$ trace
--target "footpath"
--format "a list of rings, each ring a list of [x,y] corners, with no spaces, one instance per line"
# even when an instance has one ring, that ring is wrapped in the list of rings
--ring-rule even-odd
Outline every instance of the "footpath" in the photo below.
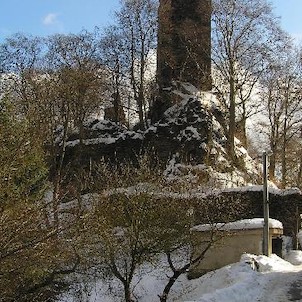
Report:
[[[291,284],[289,289],[288,292],[289,297],[289,301],[302,301],[302,272],[299,273],[301,279],[295,281]]]

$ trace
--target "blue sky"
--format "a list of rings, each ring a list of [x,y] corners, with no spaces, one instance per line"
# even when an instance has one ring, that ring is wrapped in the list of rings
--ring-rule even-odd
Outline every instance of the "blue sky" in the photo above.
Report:
[[[295,38],[300,41],[302,41],[302,0],[271,0],[272,5],[275,7],[275,11],[276,15],[281,17],[281,22],[283,29],[284,29],[288,32]]]
[[[17,32],[22,32],[28,34],[44,36],[50,35],[56,33],[77,33],[84,28],[90,30],[97,26],[101,27],[107,25],[113,17],[113,11],[119,6],[119,0],[0,0],[0,40]]]
[[[104,26],[109,24],[112,19],[113,11],[119,7],[119,0],[0,0],[0,41],[16,32],[22,32],[28,34],[44,36],[50,35],[56,33],[77,33],[83,28],[91,30],[96,26]],[[276,15],[281,16],[281,21],[283,28],[292,34],[293,36],[298,37],[302,40],[302,23],[301,19],[302,11],[302,0],[270,0],[275,8]]]

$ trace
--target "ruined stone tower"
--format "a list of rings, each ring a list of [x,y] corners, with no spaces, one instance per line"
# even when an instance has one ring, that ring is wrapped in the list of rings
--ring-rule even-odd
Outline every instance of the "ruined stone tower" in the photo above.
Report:
[[[171,81],[176,81],[189,82],[202,91],[206,91],[211,90],[211,4],[211,0],[160,0],[159,15],[158,48],[157,75],[157,79],[160,89],[171,86]]]

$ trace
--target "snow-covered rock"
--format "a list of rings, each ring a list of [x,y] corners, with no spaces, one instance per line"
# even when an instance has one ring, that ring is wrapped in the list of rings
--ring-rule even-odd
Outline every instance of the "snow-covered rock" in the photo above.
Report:
[[[187,83],[182,83],[180,91],[174,89],[173,93],[180,96],[180,100],[166,110],[161,119],[144,130],[128,130],[124,126],[110,121],[93,119],[87,120],[82,131],[82,139],[80,139],[80,131],[76,128],[69,136],[66,143],[66,160],[75,160],[87,165],[91,161],[97,161],[101,159],[120,162],[126,161],[135,162],[139,155],[146,152],[164,167],[168,163],[165,175],[173,181],[180,180],[206,184],[213,187],[234,187],[258,183],[261,179],[258,166],[248,153],[239,140],[235,139],[235,152],[238,159],[236,166],[230,159],[227,150],[227,139],[224,132],[224,116],[220,109],[215,95],[208,92],[200,92]],[[58,145],[62,144],[63,136],[57,133]]]

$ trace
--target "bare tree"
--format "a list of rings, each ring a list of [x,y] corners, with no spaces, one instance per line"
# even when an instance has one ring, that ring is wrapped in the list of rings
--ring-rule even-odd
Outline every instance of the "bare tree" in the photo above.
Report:
[[[128,84],[132,95],[136,103],[136,108],[138,115],[140,127],[144,128],[146,123],[146,118],[148,107],[148,99],[147,88],[150,81],[150,73],[148,74],[150,56],[154,55],[156,44],[157,18],[157,1],[151,0],[123,0],[121,3],[121,9],[116,14],[116,25],[109,30],[109,35],[106,39],[114,37],[115,46],[111,60],[114,64],[113,72],[117,81],[117,75],[125,77],[124,83]]]
[[[218,0],[213,2],[213,49],[212,54],[213,66],[215,74],[214,81],[214,87],[217,92],[222,105],[228,114],[228,127],[226,135],[228,140],[228,146],[230,157],[235,162],[234,140],[237,131],[236,126],[242,125],[242,136],[245,140],[245,121],[252,112],[247,112],[248,104],[254,89],[260,77],[267,68],[266,58],[276,49],[278,38],[283,35],[273,14],[271,5],[264,0],[259,0],[251,2],[246,0]]]
[[[20,114],[25,115],[33,123],[38,122],[34,120],[37,113],[38,106],[34,104],[36,99],[34,88],[31,84],[31,80],[36,74],[36,72],[41,66],[44,48],[44,44],[43,39],[37,37],[22,35],[24,34],[16,34],[11,37],[6,39],[4,43],[0,45],[0,51],[1,69],[6,75],[6,80],[9,78],[14,88],[9,91],[10,97],[14,98],[15,102],[19,104],[18,109]]]
[[[268,137],[272,155],[270,161],[270,177],[276,180],[276,171],[279,170],[281,177],[280,179],[282,187],[286,187],[288,183],[288,168],[292,159],[291,153],[296,153],[294,141],[298,143],[301,129],[301,106],[300,75],[301,77],[300,63],[298,59],[298,53],[288,45],[283,51],[278,53],[271,65],[263,82],[263,90],[262,97],[264,101],[266,115],[269,122],[266,126],[268,131],[264,130]]]
[[[47,149],[49,152],[49,160],[51,164],[51,177],[54,189],[53,198],[53,204],[54,222],[59,229],[59,207],[60,201],[68,192],[67,188],[63,186],[64,180],[66,186],[66,177],[68,174],[68,165],[65,161],[66,147],[67,136],[75,129],[79,129],[79,138],[81,147],[85,138],[84,128],[84,124],[91,115],[100,113],[105,88],[104,71],[100,60],[99,45],[99,32],[97,28],[95,31],[91,33],[84,31],[78,34],[70,35],[56,35],[48,38],[47,43],[47,52],[45,55],[45,63],[43,74],[38,79],[41,84],[40,89],[42,99],[48,101],[42,102],[43,110],[42,114],[48,116],[49,134],[49,139],[47,142]]]
[[[53,78],[59,80],[58,87],[62,98],[68,100],[71,106],[72,117],[74,123],[79,129],[81,143],[84,137],[83,130],[83,123],[91,114],[96,113],[100,108],[104,86],[104,71],[101,64],[99,49],[99,32],[98,29],[91,33],[84,31],[75,35],[56,35],[49,38],[47,56],[49,64],[49,68],[53,73]]]
[[[110,77],[108,83],[108,89],[111,95],[112,100],[108,107],[110,108],[105,108],[105,119],[110,119],[116,122],[125,123],[125,112],[128,112],[127,117],[127,123],[129,128],[130,122],[131,107],[130,100],[130,94],[127,88],[128,88],[126,73],[125,58],[125,52],[123,40],[123,37],[120,36],[120,32],[116,26],[111,26],[105,29],[105,34],[101,41],[101,49],[103,56],[103,61],[108,71]],[[136,113],[136,109],[132,110]]]

